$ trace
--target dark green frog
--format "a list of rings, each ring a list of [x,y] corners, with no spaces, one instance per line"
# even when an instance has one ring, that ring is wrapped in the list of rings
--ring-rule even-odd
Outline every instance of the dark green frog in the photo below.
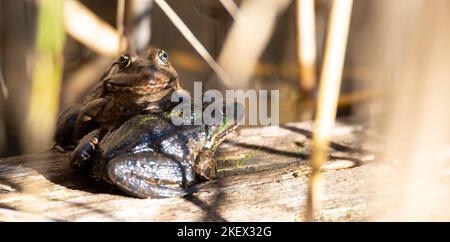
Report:
[[[217,124],[185,125],[174,125],[169,116],[161,114],[147,114],[136,116],[123,123],[119,128],[104,135],[103,139],[96,144],[91,141],[98,135],[93,131],[84,137],[74,151],[70,162],[72,167],[86,169],[92,178],[112,184],[131,195],[142,198],[152,198],[182,196],[189,192],[189,188],[198,181],[212,179],[217,175],[216,163],[213,158],[214,152],[227,135],[237,127],[237,123],[225,124],[225,122]],[[193,120],[192,116],[186,118]]]

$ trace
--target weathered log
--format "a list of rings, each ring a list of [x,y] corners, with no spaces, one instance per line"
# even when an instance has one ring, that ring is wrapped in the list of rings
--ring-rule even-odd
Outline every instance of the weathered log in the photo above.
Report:
[[[69,167],[67,153],[52,152],[0,159],[0,220],[5,221],[186,221],[289,221],[303,220],[304,215],[309,168],[306,163],[310,152],[311,122],[286,124],[278,127],[249,128],[241,130],[222,144],[217,153],[219,164],[219,179],[198,185],[198,193],[182,198],[156,199],[139,199],[130,197],[117,190],[91,182],[88,177]],[[373,189],[374,178],[372,174],[381,166],[373,162],[375,146],[370,144],[365,138],[368,134],[362,127],[349,125],[337,124],[330,150],[330,159],[323,169],[325,178],[322,209],[318,215],[320,220],[333,221],[363,220],[368,217],[371,205],[369,195]]]

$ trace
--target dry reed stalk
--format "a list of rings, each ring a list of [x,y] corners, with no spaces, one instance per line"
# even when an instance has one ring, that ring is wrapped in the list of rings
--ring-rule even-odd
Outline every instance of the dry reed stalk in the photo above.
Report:
[[[117,3],[116,25],[118,36],[119,34],[119,46],[124,46],[125,42],[126,44],[125,31],[125,27],[124,29],[125,23],[124,24],[125,18],[125,0],[118,0]],[[117,48],[118,52],[117,54],[120,55],[120,54],[122,50],[121,48]],[[126,49],[126,47],[123,48]]]
[[[247,88],[251,77],[254,72],[260,57],[267,45],[274,30],[277,18],[287,7],[291,1],[289,0],[269,0],[263,1],[253,0],[249,0],[242,3],[238,14],[233,25],[230,30],[218,59],[220,66],[222,66],[231,79],[229,87],[238,88]]]
[[[315,18],[314,0],[297,0],[296,5],[297,29],[297,55],[299,66],[299,82],[301,88],[307,93],[311,91],[314,87],[316,82],[316,41]]]
[[[320,208],[320,185],[321,181],[320,172],[320,167],[328,159],[328,148],[331,132],[334,126],[340,88],[344,63],[353,2],[352,0],[333,0],[329,19],[327,37],[325,45],[324,60],[321,72],[317,108],[317,112],[314,127],[312,156],[310,162],[312,171],[308,188],[308,193],[306,215],[306,219],[310,221],[314,221],[315,213]]]
[[[221,3],[227,11],[233,18],[234,19],[236,19],[236,17],[239,11],[239,8],[236,3],[232,0],[220,0]]]
[[[194,35],[192,32],[175,12],[167,3],[165,0],[155,0],[155,2],[162,10],[181,33],[201,56],[215,72],[218,76],[224,83],[225,85],[230,86],[231,82],[227,74],[223,69],[214,59],[206,49],[201,43]]]
[[[110,56],[117,56],[117,54],[125,49],[126,45],[126,40],[121,46],[120,39],[121,37],[120,32],[115,29],[97,16],[91,11],[79,2],[75,0],[65,0],[64,17],[64,23],[67,33],[77,40],[85,45],[90,49],[101,55]]]

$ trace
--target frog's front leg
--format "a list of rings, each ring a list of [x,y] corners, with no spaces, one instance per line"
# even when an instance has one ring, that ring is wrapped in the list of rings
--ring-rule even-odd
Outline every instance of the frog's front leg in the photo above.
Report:
[[[217,166],[213,156],[213,152],[205,151],[204,151],[197,156],[194,168],[194,171],[196,175],[199,180],[209,180],[214,179],[217,175]]]
[[[85,168],[93,157],[98,148],[98,143],[107,131],[100,129],[95,129],[89,133],[81,139],[78,145],[73,152],[70,161],[70,166],[74,168]]]
[[[188,187],[193,184],[195,177],[191,163],[187,161],[178,161],[166,156],[149,151],[135,154],[125,154],[117,157],[110,161],[107,166],[107,174],[109,181],[117,186],[122,190],[134,196],[142,198],[156,198],[182,196],[188,194]]]

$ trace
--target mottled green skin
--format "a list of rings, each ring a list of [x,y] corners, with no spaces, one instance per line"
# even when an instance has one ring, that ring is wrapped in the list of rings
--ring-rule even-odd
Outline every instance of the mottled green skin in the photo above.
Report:
[[[138,115],[128,120],[116,130],[104,134],[100,134],[94,131],[87,135],[80,143],[74,152],[71,161],[72,167],[88,170],[91,177],[96,180],[105,181],[116,186],[130,195],[143,198],[152,198],[181,196],[189,193],[189,188],[198,181],[212,179],[217,175],[216,164],[213,158],[215,150],[229,132],[235,129],[238,125],[185,125],[175,126],[167,116],[158,114],[147,114],[145,115]],[[101,141],[97,144],[90,142],[98,135],[104,135]]]
[[[180,88],[178,75],[168,60],[168,55],[164,51],[157,49],[153,49],[141,56],[131,52],[124,54],[114,62],[102,78],[102,80],[89,92],[80,104],[76,104],[63,111],[58,119],[55,136],[55,140],[58,145],[65,148],[76,145],[80,139],[88,133],[96,129],[101,129],[101,132],[114,129],[121,125],[124,121],[138,114],[163,112],[172,108],[172,104],[170,101],[171,94]]]

